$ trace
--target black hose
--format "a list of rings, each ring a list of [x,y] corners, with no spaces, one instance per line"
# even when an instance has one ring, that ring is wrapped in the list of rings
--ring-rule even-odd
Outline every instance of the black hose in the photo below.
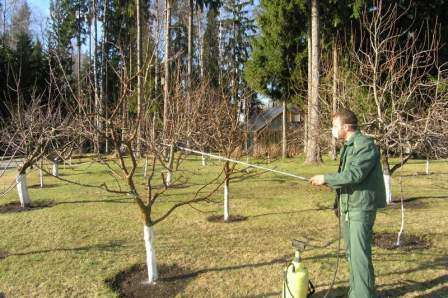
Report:
[[[338,209],[338,234],[338,244],[336,257],[337,259],[336,263],[336,267],[331,284],[329,288],[324,296],[324,298],[328,297],[329,294],[332,289],[333,289],[335,282],[338,270],[340,257],[339,256],[340,252],[341,238],[341,214],[340,205],[341,207],[340,197],[338,198],[339,202],[339,203],[337,207]]]

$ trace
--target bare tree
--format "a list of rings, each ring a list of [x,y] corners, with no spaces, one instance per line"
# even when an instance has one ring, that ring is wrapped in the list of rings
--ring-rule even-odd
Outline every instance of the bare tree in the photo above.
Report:
[[[427,144],[435,128],[431,125],[436,114],[440,113],[441,101],[447,100],[440,93],[438,86],[443,76],[444,68],[438,64],[436,59],[439,47],[438,34],[439,28],[427,28],[424,23],[417,32],[410,29],[398,28],[397,23],[403,18],[407,11],[399,14],[396,4],[390,4],[379,0],[374,3],[375,10],[365,12],[361,21],[360,40],[351,51],[353,59],[357,66],[357,77],[361,83],[360,87],[368,92],[365,98],[352,98],[351,106],[372,106],[376,108],[359,111],[362,116],[364,124],[364,129],[376,139],[382,150],[382,161],[388,201],[392,201],[391,188],[391,175],[414,155],[422,152],[423,144]],[[402,160],[395,166],[390,165],[389,158],[393,155],[397,155],[402,148],[405,154]],[[435,81],[430,77],[433,72],[438,73],[438,77]],[[359,102],[365,100],[362,105],[355,105],[355,101]]]
[[[223,198],[224,208],[224,221],[229,221],[230,217],[230,183],[235,175],[242,172],[236,169],[236,164],[231,162],[231,160],[238,160],[241,156],[244,150],[245,130],[244,123],[240,121],[238,105],[231,103],[231,99],[224,90],[213,90],[207,87],[208,91],[207,97],[202,100],[199,112],[200,116],[199,125],[195,126],[196,130],[192,136],[193,144],[203,150],[205,148],[227,159],[223,161],[224,185],[224,194]],[[244,97],[249,96],[247,93]]]
[[[2,160],[8,155],[7,165],[13,162],[18,162],[17,173],[15,180],[6,191],[6,193],[16,185],[20,202],[22,207],[27,207],[33,204],[29,196],[27,182],[27,171],[34,166],[37,166],[37,162],[45,158],[51,158],[53,161],[56,156],[61,159],[71,153],[78,142],[74,140],[73,135],[74,124],[72,115],[63,109],[61,104],[54,100],[47,100],[43,101],[42,95],[38,96],[33,95],[31,103],[10,109],[8,114],[0,132],[0,142],[6,149]]]

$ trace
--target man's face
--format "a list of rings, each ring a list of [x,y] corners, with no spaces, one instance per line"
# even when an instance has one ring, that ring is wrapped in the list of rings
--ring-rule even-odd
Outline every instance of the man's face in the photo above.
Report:
[[[347,124],[342,124],[341,119],[338,117],[334,117],[332,123],[332,131],[333,137],[337,138],[338,139],[345,139],[347,135],[348,129],[349,128]]]

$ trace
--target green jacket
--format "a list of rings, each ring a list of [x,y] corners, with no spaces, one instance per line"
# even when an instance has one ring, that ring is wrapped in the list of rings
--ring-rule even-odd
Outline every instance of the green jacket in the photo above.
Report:
[[[339,191],[342,212],[353,211],[372,211],[386,206],[386,197],[384,181],[380,159],[380,152],[373,139],[364,135],[359,130],[346,141],[341,151],[340,170],[338,173],[324,175],[325,183]]]

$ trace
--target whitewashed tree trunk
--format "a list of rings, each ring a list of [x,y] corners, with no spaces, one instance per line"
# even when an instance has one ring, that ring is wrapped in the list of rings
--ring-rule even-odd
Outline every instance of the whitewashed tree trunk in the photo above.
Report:
[[[53,160],[52,174],[53,176],[58,177],[59,177],[59,162],[55,160],[54,162]]]
[[[26,207],[31,205],[31,200],[29,196],[27,184],[26,179],[26,173],[22,173],[24,174],[20,174],[16,177],[17,189],[18,193],[20,202],[21,203],[21,207]]]
[[[146,252],[146,259],[148,275],[148,283],[152,284],[156,282],[158,278],[158,274],[157,267],[155,249],[154,241],[155,239],[154,234],[153,227],[149,226],[145,224],[144,227],[144,240]]]
[[[206,166],[207,164],[207,159],[205,155],[202,155],[202,166]]]
[[[170,150],[168,164],[168,171],[166,181],[167,186],[170,186],[172,183],[173,177],[173,173],[174,155],[174,145],[170,146]]]
[[[40,184],[40,188],[44,188],[43,172],[41,168],[39,171]]]
[[[386,194],[386,200],[387,204],[391,204],[392,202],[392,194],[391,189],[392,185],[391,176],[388,174],[384,174],[383,177],[384,177],[384,181]]]
[[[224,184],[224,221],[228,221],[229,220],[230,212],[230,207],[229,198],[230,194],[229,189],[229,180],[227,177]]]
[[[44,187],[43,172],[43,160],[41,160],[39,172],[40,188],[43,188]]]
[[[426,175],[429,175],[430,171],[429,173],[429,159],[426,159],[426,163],[425,168]]]

